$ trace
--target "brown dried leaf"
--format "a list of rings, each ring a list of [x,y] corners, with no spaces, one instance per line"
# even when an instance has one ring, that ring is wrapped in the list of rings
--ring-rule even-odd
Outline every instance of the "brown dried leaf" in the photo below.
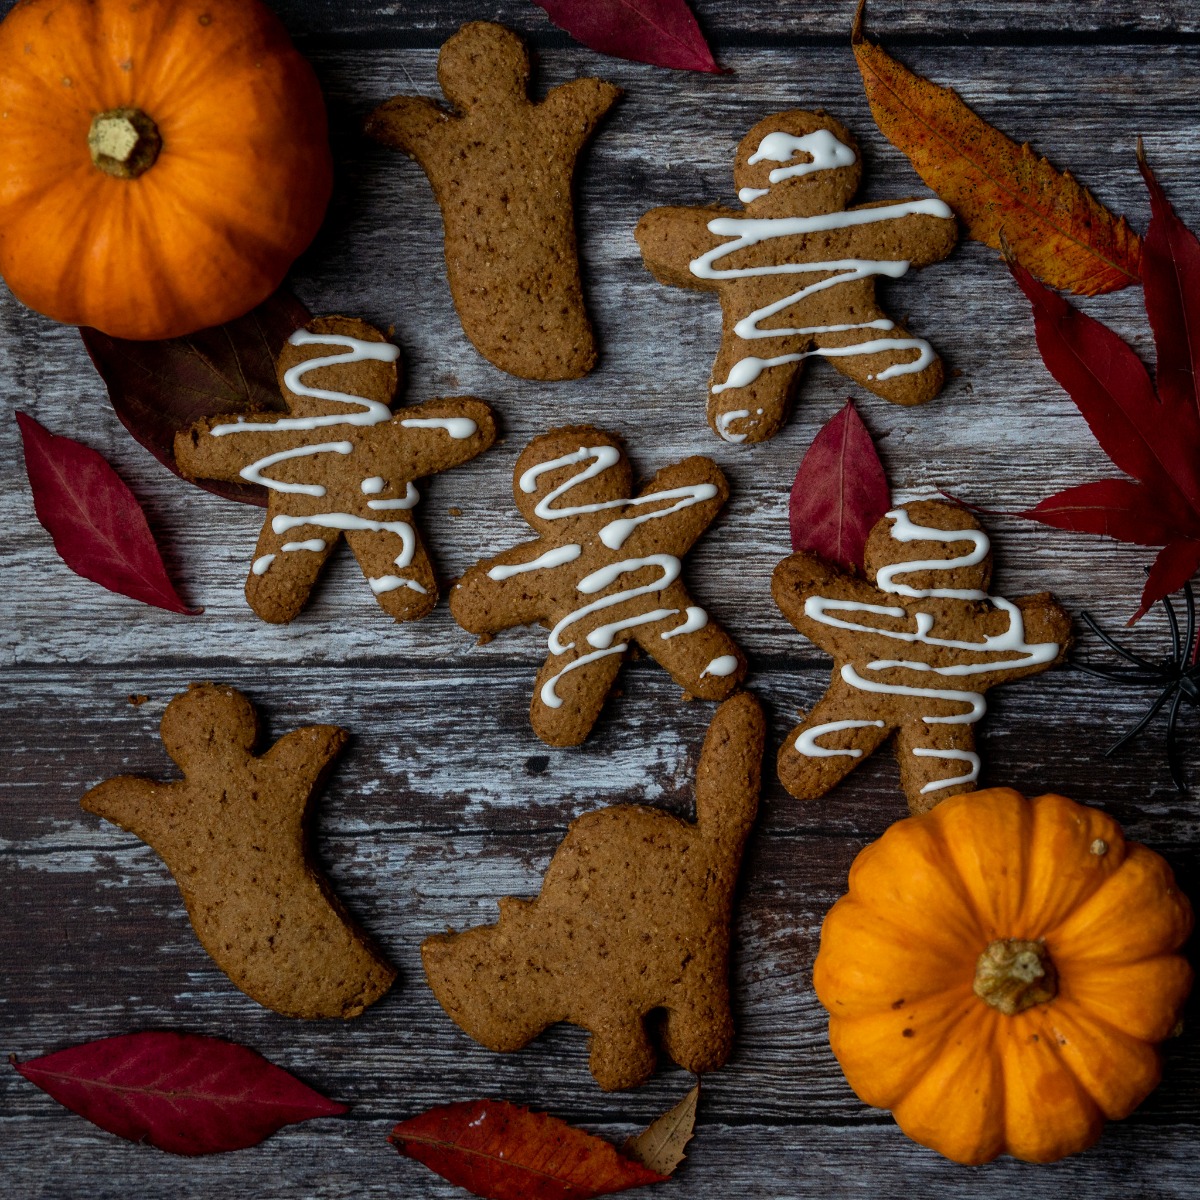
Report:
[[[661,1176],[670,1176],[685,1158],[687,1145],[693,1137],[700,1087],[698,1083],[681,1101],[670,1110],[658,1118],[642,1133],[627,1140],[624,1146],[625,1154]]]

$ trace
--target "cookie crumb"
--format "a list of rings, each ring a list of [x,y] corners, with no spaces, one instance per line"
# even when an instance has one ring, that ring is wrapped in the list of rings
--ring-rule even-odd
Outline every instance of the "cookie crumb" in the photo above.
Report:
[[[456,506],[451,506],[448,510],[449,515],[454,518],[460,518],[463,514],[462,509]]]
[[[135,707],[139,707],[147,702],[149,698],[147,695],[141,694],[130,694],[128,697],[128,703]]]

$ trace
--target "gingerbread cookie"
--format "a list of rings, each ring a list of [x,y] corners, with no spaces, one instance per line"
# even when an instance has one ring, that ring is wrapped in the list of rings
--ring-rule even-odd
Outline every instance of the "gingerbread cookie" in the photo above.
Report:
[[[710,381],[708,417],[712,429],[729,442],[761,442],[773,436],[784,423],[806,359],[825,357],[843,374],[893,403],[912,405],[930,400],[942,387],[945,369],[929,343],[908,333],[885,314],[875,297],[875,277],[899,278],[909,270],[947,258],[957,240],[956,224],[949,206],[935,198],[846,207],[858,188],[862,169],[856,142],[842,125],[822,112],[788,111],[768,117],[752,128],[738,147],[734,176],[745,211],[716,207],[669,207],[650,210],[639,222],[636,234],[647,267],[664,285],[717,291],[723,312],[723,338]]]
[[[397,96],[381,105],[367,120],[368,135],[415,158],[427,174],[444,217],[446,266],[452,296],[467,337],[494,366],[524,379],[561,380],[582,377],[595,365],[596,350],[581,288],[572,203],[572,180],[577,156],[604,114],[620,94],[619,89],[596,78],[578,79],[555,88],[538,104],[528,99],[529,58],[521,39],[500,25],[478,22],[467,24],[441,47],[437,73],[444,95],[457,111],[452,114],[426,98]]]
[[[280,386],[291,415],[249,414],[208,418],[176,436],[175,453],[180,468],[190,477],[252,482],[269,488],[268,509],[246,585],[247,601],[264,621],[290,622],[304,606],[327,559],[344,534],[382,608],[399,622],[426,616],[436,605],[438,584],[410,513],[420,498],[413,481],[467,462],[492,445],[496,426],[489,406],[470,397],[435,400],[391,413],[399,383],[399,350],[366,322],[342,317],[317,318],[291,336],[277,360]]]
[[[638,1086],[651,1075],[657,1058],[645,1024],[653,1009],[666,1009],[662,1046],[681,1067],[698,1074],[717,1068],[729,1057],[733,1036],[728,987],[732,899],[742,851],[757,811],[765,725],[759,704],[745,692],[722,704],[709,727],[696,776],[696,824],[654,809],[626,804],[588,813],[573,822],[549,865],[539,897],[531,901],[507,897],[499,900],[499,924],[428,937],[420,948],[429,984],[443,1009],[470,1036],[493,1051],[518,1051],[551,1024],[566,1021],[590,1030],[590,1070],[605,1090]]]
[[[353,924],[309,856],[306,833],[312,799],[349,736],[334,726],[304,727],[281,738],[262,756],[252,754],[260,732],[254,706],[233,688],[199,684],[170,701],[160,725],[163,746],[185,774],[181,782],[165,783],[129,776],[110,779],[89,790],[81,806],[141,838],[163,858],[179,886],[192,926],[203,947],[237,987],[261,1004],[286,1016],[350,1018],[359,1014],[389,989],[397,974],[362,931]]]
[[[867,582],[845,573],[811,553],[796,553],[779,564],[774,573],[771,593],[782,612],[801,633],[835,659],[829,689],[804,720],[788,735],[777,757],[780,780],[794,797],[812,800],[828,791],[893,733],[902,782],[912,813],[925,812],[947,797],[974,789],[981,763],[974,749],[974,726],[987,711],[983,693],[995,685],[1041,673],[1064,659],[1070,640],[1071,618],[1047,592],[1010,601],[987,593],[992,565],[989,539],[968,511],[939,500],[907,503],[889,513],[872,528],[865,551]]]
[[[665,667],[682,687],[703,699],[721,700],[735,691],[746,670],[745,658],[727,634],[690,597],[681,579],[682,558],[705,530],[729,496],[725,476],[711,460],[696,456],[660,470],[640,493],[632,495],[632,469],[616,436],[585,426],[557,429],[534,440],[519,457],[514,472],[514,495],[520,512],[541,537],[473,566],[450,592],[451,615],[467,630],[482,636],[541,621],[551,626],[548,657],[536,680],[530,718],[536,734],[551,746],[576,745],[587,737],[617,676],[621,662],[634,643]]]

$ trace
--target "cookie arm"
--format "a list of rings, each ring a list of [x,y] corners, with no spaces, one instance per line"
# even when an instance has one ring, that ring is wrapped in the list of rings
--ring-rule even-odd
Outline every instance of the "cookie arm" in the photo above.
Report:
[[[313,793],[325,778],[349,739],[349,733],[345,730],[329,724],[299,728],[281,737],[259,760],[258,770],[260,780],[276,774],[285,781],[285,786],[301,799],[301,815]]]
[[[531,562],[553,548],[543,541],[534,541],[514,548],[469,569],[451,589],[449,599],[450,613],[461,627],[473,634],[486,635],[548,619],[551,602],[542,589],[547,573],[556,569],[551,567],[519,572],[502,579],[491,578],[488,572],[498,567],[508,567]]]
[[[471,396],[431,400],[399,411],[388,425],[389,433],[399,444],[400,462],[405,479],[416,479],[451,469],[473,459],[491,447],[496,437],[495,418],[489,405]]]
[[[739,213],[722,207],[679,207],[671,206],[653,209],[643,215],[636,228],[635,234],[645,265],[660,283],[670,286],[704,290],[719,290],[723,280],[701,278],[690,271],[690,263],[723,241],[707,230],[709,222],[720,217],[737,217]]]
[[[689,488],[702,488],[711,493],[692,503],[686,503],[688,496],[663,497],[662,501],[636,505],[620,510],[620,519],[635,523],[619,551],[623,556],[631,558],[663,552],[682,557],[705,532],[729,497],[729,485],[722,471],[712,460],[701,456],[694,456],[659,470],[639,491],[638,498]],[[638,519],[656,512],[665,513],[647,520]],[[677,511],[668,511],[679,504]]]
[[[597,78],[582,78],[567,82],[552,89],[537,107],[541,119],[550,126],[573,158],[590,137],[601,119],[622,93],[620,88]]]
[[[134,835],[165,857],[162,850],[155,840],[161,823],[168,821],[173,809],[174,791],[180,784],[161,784],[143,777],[121,776],[101,782],[87,792],[80,801],[82,809],[105,819]]]
[[[395,96],[378,106],[369,116],[365,124],[365,133],[376,142],[401,151],[415,159],[425,168],[440,149],[445,135],[459,118],[452,116],[432,101],[421,97]]]
[[[849,634],[845,631],[831,628],[805,616],[805,601],[814,596],[851,600],[863,603],[891,606],[896,605],[895,597],[889,597],[868,584],[843,573],[817,555],[807,552],[798,552],[779,562],[772,576],[772,596],[777,606],[792,625],[812,643],[835,658],[839,657],[835,644],[848,636],[868,636]]]
[[[702,627],[691,632],[676,634],[698,610],[681,584],[677,584],[651,597],[655,607],[677,610],[681,615],[631,629],[625,636],[632,638],[671,675],[675,682],[690,694],[709,700],[723,700],[735,692],[747,673],[747,661],[738,646],[719,624],[710,620]]]
[[[244,468],[274,453],[303,443],[303,437],[281,444],[279,432],[257,432],[249,431],[214,437],[209,430],[215,425],[232,423],[229,418],[207,419],[176,434],[174,442],[175,460],[181,471],[190,479],[211,479],[245,483],[240,473]],[[276,417],[265,417],[263,421],[272,421]]]

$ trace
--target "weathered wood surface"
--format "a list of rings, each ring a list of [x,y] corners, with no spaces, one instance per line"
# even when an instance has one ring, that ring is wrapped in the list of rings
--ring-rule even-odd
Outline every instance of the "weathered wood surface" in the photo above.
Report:
[[[349,1118],[289,1129],[255,1150],[189,1163],[125,1145],[73,1118],[13,1074],[0,1074],[0,1164],[13,1197],[460,1195],[385,1145],[389,1124],[431,1104],[488,1093],[549,1109],[615,1137],[649,1121],[687,1089],[686,1076],[668,1068],[633,1095],[603,1096],[590,1081],[579,1031],[555,1030],[519,1056],[489,1055],[446,1020],[421,980],[417,944],[427,932],[491,919],[498,894],[532,892],[569,819],[597,805],[629,798],[687,811],[692,773],[711,705],[679,703],[679,691],[653,663],[632,664],[592,739],[580,749],[553,752],[531,735],[525,713],[545,634],[518,630],[478,649],[441,607],[423,623],[395,627],[378,611],[350,557],[339,555],[312,606],[291,627],[266,627],[249,614],[240,592],[261,510],[227,504],[177,481],[128,439],[113,415],[76,336],[0,298],[0,367],[13,405],[105,452],[144,500],[184,593],[207,610],[193,621],[134,605],[68,573],[34,520],[12,421],[0,422],[5,540],[0,636],[6,704],[0,831],[0,1001],[5,1050],[27,1058],[87,1038],[147,1027],[185,1028],[238,1038],[356,1108]],[[295,288],[315,312],[349,311],[397,330],[413,400],[469,391],[500,410],[506,441],[478,462],[430,482],[422,507],[429,542],[443,577],[530,534],[510,502],[511,461],[529,439],[552,424],[585,419],[623,432],[645,472],[693,452],[713,454],[732,479],[734,500],[690,559],[691,587],[747,648],[778,739],[821,691],[828,667],[776,612],[767,592],[772,566],[787,550],[786,494],[799,456],[848,391],[821,363],[808,374],[792,424],[774,441],[748,450],[718,443],[703,420],[704,389],[720,319],[711,298],[659,288],[641,267],[631,230],[652,204],[732,199],[731,155],[745,128],[776,108],[824,106],[849,124],[865,146],[868,199],[923,191],[907,164],[874,130],[848,48],[831,42],[853,5],[696,5],[731,76],[698,78],[598,57],[554,34],[533,6],[291,2],[278,7],[312,53],[331,99],[340,185],[327,228],[296,271]],[[663,1197],[1010,1196],[1193,1197],[1200,1193],[1200,1048],[1193,1026],[1168,1048],[1165,1084],[1092,1152],[1048,1170],[1006,1162],[968,1173],[907,1142],[887,1117],[858,1103],[829,1053],[810,975],[821,921],[858,849],[903,812],[894,763],[880,754],[822,802],[800,806],[770,779],[741,889],[735,978],[740,1035],[734,1061],[708,1080],[689,1164]],[[155,728],[168,698],[203,677],[242,686],[262,707],[273,737],[303,723],[337,721],[355,734],[320,806],[318,852],[342,895],[403,971],[393,995],[346,1027],[283,1021],[238,994],[197,947],[166,869],[146,846],[78,809],[83,789],[116,772],[168,773]],[[554,386],[515,382],[484,363],[461,335],[440,264],[440,221],[420,170],[357,136],[363,113],[401,89],[436,95],[434,46],[466,16],[497,14],[539,34],[538,86],[593,72],[628,90],[583,162],[579,201],[583,254],[604,361],[588,380]],[[1101,198],[1143,227],[1148,209],[1131,153],[1138,132],[1185,220],[1199,224],[1200,47],[1186,44],[1029,46],[1026,33],[1111,40],[1197,28],[1194,4],[961,5],[954,28],[1012,44],[944,46],[945,5],[873,6],[875,27],[907,32],[902,56],[1090,184]],[[1026,306],[990,251],[965,243],[948,262],[889,288],[887,300],[961,372],[932,405],[907,411],[858,395],[900,496],[938,487],[997,508],[1020,508],[1064,484],[1112,472],[1077,412],[1039,364]],[[1200,891],[1200,816],[1166,781],[1160,724],[1114,761],[1100,755],[1150,697],[1110,693],[1074,669],[997,691],[982,730],[986,782],[1063,792],[1110,809],[1132,836],[1164,852],[1193,896]],[[1118,630],[1135,605],[1147,552],[994,518],[1000,591],[1050,590]],[[1153,358],[1138,292],[1086,303]],[[1156,613],[1129,637],[1157,653],[1166,625]],[[1192,736],[1186,765],[1200,773]]]

